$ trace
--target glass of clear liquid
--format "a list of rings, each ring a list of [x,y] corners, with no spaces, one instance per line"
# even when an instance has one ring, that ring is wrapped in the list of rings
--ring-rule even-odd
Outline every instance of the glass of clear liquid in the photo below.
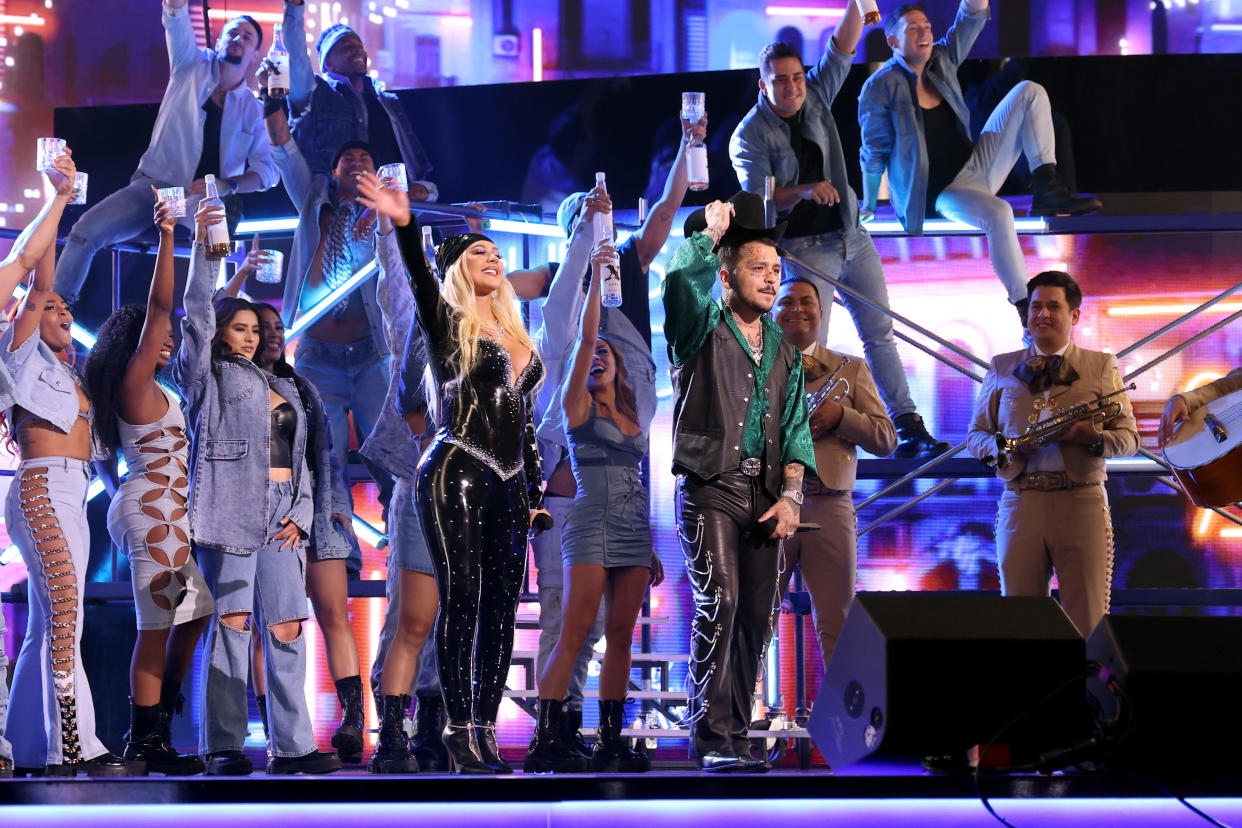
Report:
[[[157,193],[158,199],[166,203],[169,207],[171,211],[171,215],[177,217],[184,217],[187,215],[186,206],[185,189],[181,187],[170,187],[166,188],[158,188]]]
[[[65,140],[53,137],[42,137],[37,139],[37,150],[36,171],[41,172],[46,172],[53,169],[57,157],[63,153],[66,145]]]
[[[408,192],[408,183],[406,169],[404,163],[385,164],[378,170],[377,175],[381,181],[390,181],[395,189],[404,192]]]

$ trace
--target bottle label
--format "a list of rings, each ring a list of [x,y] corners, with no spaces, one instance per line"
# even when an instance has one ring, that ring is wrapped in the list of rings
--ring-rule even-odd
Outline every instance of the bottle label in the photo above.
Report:
[[[619,256],[614,255],[608,263],[602,265],[603,269],[601,283],[601,304],[605,307],[619,307],[622,303],[622,284],[620,274],[620,265]]]
[[[288,55],[269,55],[269,58],[277,69],[268,76],[268,88],[269,92],[275,90],[288,90],[290,81],[289,59]]]
[[[692,189],[705,189],[709,182],[707,150],[705,145],[699,144],[687,147],[687,169],[688,181]]]
[[[228,245],[230,240],[226,221],[221,221],[207,226],[207,240],[209,246],[214,246],[218,244],[223,244]]]

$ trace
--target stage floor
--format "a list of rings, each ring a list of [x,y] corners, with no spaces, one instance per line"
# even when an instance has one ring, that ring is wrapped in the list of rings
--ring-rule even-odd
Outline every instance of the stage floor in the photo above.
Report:
[[[6,826],[87,824],[104,828],[163,828],[178,824],[230,826],[292,824],[304,827],[418,823],[442,827],[503,825],[507,828],[684,828],[691,825],[769,826],[854,825],[984,826],[1001,824],[984,806],[982,796],[1012,825],[1171,826],[1212,824],[1187,806],[1195,806],[1221,823],[1242,823],[1242,781],[1237,777],[1192,776],[1146,780],[1136,776],[1068,772],[1050,775],[971,776],[931,774],[912,763],[867,762],[837,773],[778,769],[763,775],[714,775],[684,770],[656,770],[647,774],[460,777],[437,774],[379,777],[354,768],[327,777],[269,777],[259,772],[243,778],[165,778],[0,780],[0,822]]]

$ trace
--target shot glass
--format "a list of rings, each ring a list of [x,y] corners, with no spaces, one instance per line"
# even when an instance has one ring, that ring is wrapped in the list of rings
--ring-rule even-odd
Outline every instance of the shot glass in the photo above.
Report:
[[[186,207],[185,190],[181,187],[157,188],[157,195],[159,200],[164,202],[171,208],[173,216],[180,217],[185,217],[187,214]]]
[[[263,257],[258,266],[255,276],[256,281],[265,284],[277,284],[281,282],[283,270],[284,254],[278,250],[264,249],[260,251]]]
[[[88,173],[77,171],[75,175],[74,188],[74,197],[69,203],[73,205],[83,205],[87,203]]]
[[[53,137],[42,137],[37,139],[37,148],[36,171],[41,172],[46,172],[54,168],[54,163],[57,157],[62,154],[66,144],[65,140]]]
[[[378,170],[377,175],[381,180],[391,179],[395,188],[404,192],[408,192],[408,184],[406,170],[404,163],[393,163],[384,165]]]

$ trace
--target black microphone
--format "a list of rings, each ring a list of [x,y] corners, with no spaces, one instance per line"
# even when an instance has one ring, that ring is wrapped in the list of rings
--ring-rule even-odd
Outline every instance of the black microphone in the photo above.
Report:
[[[545,531],[552,529],[555,525],[553,517],[548,512],[540,512],[534,516],[532,527],[533,531],[533,535],[537,535]]]

